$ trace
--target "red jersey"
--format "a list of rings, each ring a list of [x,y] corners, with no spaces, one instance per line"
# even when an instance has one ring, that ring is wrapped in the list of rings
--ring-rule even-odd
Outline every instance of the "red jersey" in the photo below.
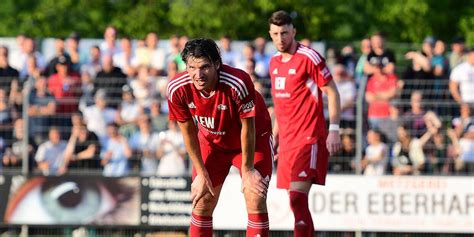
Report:
[[[56,73],[51,76],[48,80],[48,88],[51,93],[56,99],[58,102],[57,113],[69,113],[76,112],[78,108],[78,101],[81,94],[81,81],[79,75],[73,73],[69,74],[66,79],[62,77]]]
[[[284,150],[292,148],[302,144],[314,144],[320,138],[325,138],[327,134],[326,124],[323,112],[323,104],[322,93],[319,87],[325,86],[332,78],[329,70],[326,65],[323,57],[314,50],[299,44],[296,52],[289,61],[284,62],[280,53],[278,53],[271,58],[269,70],[272,84],[272,94],[279,131],[280,145],[280,149]]]
[[[256,137],[271,133],[271,120],[262,96],[256,91],[249,75],[243,71],[226,65],[223,65],[219,71],[219,77],[215,93],[208,97],[205,96],[196,89],[189,74],[185,72],[176,75],[168,84],[169,120],[186,121],[193,118],[199,129],[199,139],[205,139],[218,148],[225,150],[241,150],[241,124],[240,119],[243,118],[255,117]]]
[[[366,92],[376,93],[385,92],[392,90],[397,88],[397,77],[393,74],[388,74],[390,75],[385,75],[386,79],[378,78],[375,76],[370,77],[367,83]],[[390,115],[389,109],[390,107],[389,101],[383,100],[374,101],[368,104],[368,118],[388,118]]]

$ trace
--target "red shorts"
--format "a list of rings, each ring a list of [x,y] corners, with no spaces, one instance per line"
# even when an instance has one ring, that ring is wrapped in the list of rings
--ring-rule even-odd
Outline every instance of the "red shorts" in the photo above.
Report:
[[[225,179],[229,172],[230,167],[233,165],[241,171],[242,157],[242,151],[228,152],[217,149],[206,141],[204,142],[200,142],[200,147],[203,160],[211,180],[214,187],[218,186],[224,183]],[[273,167],[273,146],[271,140],[271,134],[262,136],[256,138],[254,161],[254,166],[259,172],[263,178],[268,177],[270,181]],[[193,181],[196,174],[195,170],[193,167]]]
[[[311,180],[312,183],[324,185],[327,173],[329,153],[326,146],[325,139],[319,139],[316,144],[307,144],[288,150],[279,152],[277,171],[277,188],[285,189],[289,189],[291,182],[300,181],[306,181]]]

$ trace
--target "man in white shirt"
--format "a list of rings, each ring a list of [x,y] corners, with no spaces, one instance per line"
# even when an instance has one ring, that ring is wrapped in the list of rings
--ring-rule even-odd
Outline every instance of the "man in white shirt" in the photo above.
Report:
[[[39,146],[38,150],[35,157],[39,170],[45,175],[59,175],[65,173],[64,153],[67,144],[65,140],[61,140],[59,129],[55,127],[50,128],[49,135],[49,140]]]
[[[451,73],[449,87],[451,94],[457,103],[461,104],[462,102],[467,103],[474,103],[474,49],[471,48],[468,53],[466,62],[462,63],[455,67]]]

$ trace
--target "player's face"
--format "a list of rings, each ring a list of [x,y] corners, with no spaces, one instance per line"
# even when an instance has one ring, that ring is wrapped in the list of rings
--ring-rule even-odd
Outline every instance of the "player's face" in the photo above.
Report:
[[[217,83],[218,67],[210,62],[207,58],[201,58],[189,57],[186,63],[187,65],[186,69],[192,80],[195,87],[200,91],[210,92],[214,90]]]
[[[296,31],[293,26],[294,25],[287,25],[279,26],[272,24],[271,23],[269,33],[275,46],[279,52],[288,52],[290,49],[295,37]]]

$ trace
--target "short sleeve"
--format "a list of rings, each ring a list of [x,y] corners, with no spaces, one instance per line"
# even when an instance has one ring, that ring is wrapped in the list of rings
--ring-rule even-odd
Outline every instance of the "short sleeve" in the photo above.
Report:
[[[462,78],[460,67],[461,66],[456,66],[458,67],[455,67],[452,71],[450,75],[450,80],[456,82],[460,82]]]
[[[322,87],[326,85],[328,82],[332,80],[332,76],[329,69],[325,63],[325,59],[315,52],[314,51],[313,57],[308,57],[306,62],[307,72],[312,79],[317,83],[318,87]]]
[[[192,115],[187,104],[186,104],[184,96],[180,93],[182,91],[176,91],[173,95],[172,94],[173,98],[168,98],[169,114],[169,119],[173,121],[182,121],[180,122],[186,121],[192,119]]]
[[[235,100],[237,104],[238,111],[240,118],[244,118],[255,117],[255,89],[250,77],[247,73],[241,73],[240,78],[239,84],[240,84],[242,88],[237,87],[237,93],[235,97]]]

